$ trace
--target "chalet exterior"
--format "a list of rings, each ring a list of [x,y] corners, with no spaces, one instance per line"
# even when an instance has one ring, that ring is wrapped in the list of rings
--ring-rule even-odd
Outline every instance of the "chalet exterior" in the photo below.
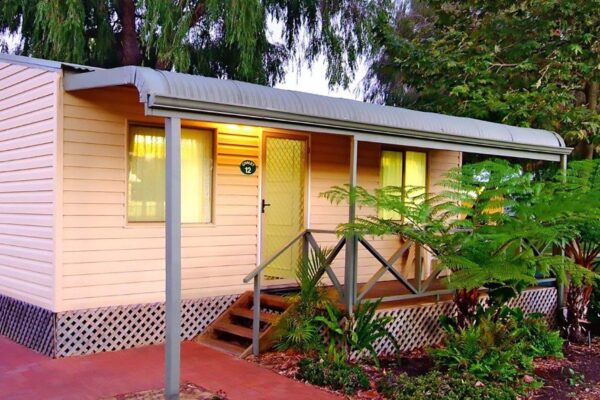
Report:
[[[319,194],[335,185],[357,184],[370,189],[387,185],[425,185],[429,191],[439,190],[438,183],[449,169],[460,166],[465,152],[559,162],[571,151],[556,133],[269,88],[245,83],[132,67],[102,69],[0,54],[0,333],[53,357],[118,349],[163,341],[165,285],[172,305],[179,305],[179,288],[183,300],[182,337],[194,338],[247,291],[263,292],[288,286],[298,256],[311,245],[334,247],[336,258],[326,278],[350,307],[371,291],[396,302],[419,298],[434,300],[448,292],[432,284],[431,258],[417,247],[409,247],[394,237],[364,241],[340,239],[335,233],[336,226],[354,216],[378,211],[331,204]]]

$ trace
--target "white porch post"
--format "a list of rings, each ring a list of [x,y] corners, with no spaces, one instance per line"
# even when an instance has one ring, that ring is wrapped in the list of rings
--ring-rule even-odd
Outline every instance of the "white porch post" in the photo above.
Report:
[[[179,400],[180,372],[180,348],[181,326],[181,156],[180,152],[181,132],[181,119],[176,117],[168,117],[166,121],[166,219],[165,227],[166,231],[166,303],[166,314],[165,318],[166,328],[165,359],[165,398],[169,400]]]
[[[357,249],[358,241],[356,235],[352,235],[346,239],[345,258],[344,293],[344,305],[349,313],[353,313],[353,308],[355,303],[357,287]],[[350,164],[349,173],[350,177],[349,186],[351,193],[357,184],[357,162],[358,142],[355,136],[352,135],[350,145]],[[349,200],[349,223],[354,222],[356,214],[356,203],[355,199],[352,195]]]

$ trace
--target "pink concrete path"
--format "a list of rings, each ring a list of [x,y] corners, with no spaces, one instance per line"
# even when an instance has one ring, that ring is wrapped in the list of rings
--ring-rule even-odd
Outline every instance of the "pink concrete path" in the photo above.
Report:
[[[113,395],[158,388],[163,385],[163,346],[150,346],[122,351],[58,359],[50,359],[0,336],[0,400],[49,400],[53,399],[94,400]],[[194,383],[211,391],[223,390],[231,400],[269,399],[298,400],[302,399],[317,400],[332,400],[341,398],[299,382],[294,381],[246,361],[238,359],[193,342],[183,342],[182,347],[182,380]]]

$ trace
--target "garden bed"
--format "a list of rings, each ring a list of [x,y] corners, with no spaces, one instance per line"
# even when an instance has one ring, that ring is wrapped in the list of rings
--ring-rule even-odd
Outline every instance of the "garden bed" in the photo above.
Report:
[[[565,352],[565,358],[561,360],[536,360],[536,374],[545,381],[544,387],[537,392],[534,398],[548,400],[576,399],[583,400],[600,399],[600,338],[595,338],[591,346],[583,345],[569,345]]]
[[[587,400],[600,399],[600,338],[596,338],[591,346],[583,345],[567,345],[564,359],[538,359],[535,363],[536,375],[544,380],[544,386],[538,390],[532,395],[531,399],[558,400],[569,399]],[[358,391],[355,395],[344,397],[359,400],[382,400],[386,398],[376,390],[377,384],[385,375],[406,373],[410,377],[416,377],[429,372],[432,368],[432,362],[424,350],[417,350],[402,355],[399,362],[394,360],[381,360],[382,367],[380,371],[370,364],[362,364],[363,369],[370,378],[371,389]],[[291,379],[297,379],[299,361],[306,356],[302,353],[293,351],[273,352],[266,353],[257,358],[250,356],[250,360]],[[330,392],[336,392],[328,388],[320,388]]]

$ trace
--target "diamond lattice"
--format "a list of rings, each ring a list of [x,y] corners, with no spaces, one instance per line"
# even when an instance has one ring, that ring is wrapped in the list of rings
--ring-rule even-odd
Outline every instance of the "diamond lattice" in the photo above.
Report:
[[[296,139],[269,137],[266,143],[266,155],[263,196],[266,202],[271,205],[265,209],[265,243],[264,258],[266,259],[283,247],[304,228],[305,209],[306,141]],[[282,278],[294,278],[294,270],[301,253],[301,243],[298,243],[283,254],[266,269],[266,276]]]

